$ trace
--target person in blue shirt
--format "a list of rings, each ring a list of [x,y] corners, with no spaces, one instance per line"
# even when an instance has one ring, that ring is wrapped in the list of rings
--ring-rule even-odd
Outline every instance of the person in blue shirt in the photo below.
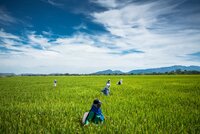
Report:
[[[104,122],[102,121],[106,120],[104,119],[104,115],[102,113],[101,108],[100,108],[102,103],[101,102],[100,100],[96,99],[93,101],[93,104],[84,122],[84,125],[88,125],[91,121],[92,122],[96,124],[100,124]]]

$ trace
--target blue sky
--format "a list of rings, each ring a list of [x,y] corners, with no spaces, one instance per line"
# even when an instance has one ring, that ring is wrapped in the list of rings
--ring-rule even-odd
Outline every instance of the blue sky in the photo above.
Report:
[[[200,65],[200,1],[198,0],[142,0],[15,0],[0,0],[0,72],[27,73],[90,73],[101,70],[108,69],[127,71],[134,69],[149,68],[176,65]]]

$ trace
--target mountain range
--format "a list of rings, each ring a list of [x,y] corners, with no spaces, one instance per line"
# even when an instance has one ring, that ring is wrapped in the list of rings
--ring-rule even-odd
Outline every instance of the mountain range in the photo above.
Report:
[[[128,72],[123,72],[119,70],[115,70],[107,69],[109,70],[99,71],[94,73],[88,74],[91,75],[100,75],[119,74],[117,75],[122,74],[144,74],[161,73],[167,73],[165,72],[169,73],[175,71],[173,72],[180,71],[197,71],[196,73],[200,74],[200,66],[188,66],[174,65],[176,66],[164,67],[156,68],[142,69],[132,70]],[[80,74],[72,74],[66,73],[62,74],[62,73],[44,74],[21,74],[17,75],[13,73],[0,73],[1,78],[3,76],[49,76],[47,75],[52,76],[59,76],[63,75],[61,76],[70,75],[82,75]],[[193,74],[192,72],[191,74]],[[86,75],[88,75],[87,73]]]
[[[157,68],[141,69],[136,70],[132,70],[128,72],[123,72],[119,70],[115,70],[113,71],[109,69],[108,70],[100,71],[93,73],[92,74],[100,75],[101,74],[144,74],[157,73],[161,73],[170,72],[178,70],[185,71],[185,70],[188,71],[199,71],[200,73],[200,66],[188,66],[174,65],[176,66],[165,67]]]

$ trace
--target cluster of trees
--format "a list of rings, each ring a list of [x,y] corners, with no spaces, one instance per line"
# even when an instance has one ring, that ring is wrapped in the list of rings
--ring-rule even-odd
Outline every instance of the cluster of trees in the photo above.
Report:
[[[20,76],[67,76],[71,74],[68,73],[63,73],[65,74],[59,73],[55,73],[53,74],[20,74]]]
[[[162,72],[153,72],[139,73],[124,73],[118,74],[120,73],[114,73],[100,74],[89,74],[92,75],[174,75],[181,74],[179,75],[184,74],[189,74],[187,75],[192,74],[200,74],[200,71],[193,70],[189,71],[190,70],[184,70],[178,69],[174,71],[165,72],[161,73]]]
[[[178,69],[174,71],[165,72],[163,73],[159,72],[155,72],[149,73],[151,72],[145,73],[127,73],[117,74],[113,73],[105,74],[100,74],[103,75],[174,75],[181,74],[179,75],[183,74],[187,74],[185,75],[189,74],[187,75],[192,74],[200,74],[200,71],[193,70],[189,71],[190,70],[184,70]],[[91,74],[94,75],[101,75],[99,74]]]
[[[200,71],[191,70],[193,71],[191,71],[178,69],[175,71],[167,72],[164,74],[200,74]]]
[[[152,73],[141,73],[139,74],[153,75],[174,75],[181,74],[179,75],[184,74],[189,74],[187,75],[192,74],[200,74],[200,71],[193,70],[189,71],[190,70],[186,70],[176,69],[178,70],[163,73],[154,72]],[[130,74],[133,75],[135,74]]]

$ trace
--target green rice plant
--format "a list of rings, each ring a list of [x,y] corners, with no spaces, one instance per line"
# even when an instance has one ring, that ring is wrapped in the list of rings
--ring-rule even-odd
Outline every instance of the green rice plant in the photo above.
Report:
[[[200,75],[165,75],[155,76],[151,75],[113,76],[109,75],[107,76],[65,76],[17,77],[10,77],[0,78],[0,134],[9,133],[11,134],[16,133],[148,133],[152,134],[159,133],[200,133]],[[84,112],[89,111],[91,107],[92,103],[95,98],[102,100],[102,111],[106,118],[104,124],[100,125],[91,124],[83,127],[80,122]],[[100,92],[105,85],[107,79],[111,79],[111,92],[110,96],[105,96]],[[123,80],[123,84],[119,86],[115,84],[122,78]],[[57,87],[53,87],[53,81],[56,78],[58,82]]]

